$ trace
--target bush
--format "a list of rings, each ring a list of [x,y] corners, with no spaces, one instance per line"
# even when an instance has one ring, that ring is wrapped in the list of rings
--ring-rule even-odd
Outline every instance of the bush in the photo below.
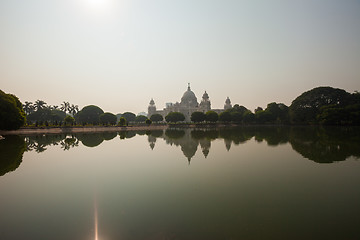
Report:
[[[117,123],[121,126],[125,126],[126,124],[127,123],[125,118],[123,117],[122,116],[119,120],[119,123]]]
[[[115,125],[117,120],[117,119],[116,115],[113,114],[109,112],[108,112],[101,114],[99,117],[100,123],[102,123],[104,125],[109,125],[107,124],[114,125]]]
[[[153,122],[159,122],[163,121],[163,116],[159,114],[153,114],[152,116],[151,114],[150,120]]]
[[[165,118],[166,121],[169,122],[175,123],[177,122],[184,121],[185,119],[185,118],[184,114],[183,114],[179,112],[170,112]]]
[[[90,105],[85,107],[75,115],[76,120],[79,122],[81,122],[91,124],[99,124],[100,120],[99,116],[105,112],[100,108],[94,105]]]
[[[201,122],[205,121],[206,117],[206,115],[202,112],[193,112],[191,115],[191,121],[194,122],[198,123]]]
[[[231,113],[226,111],[221,113],[220,113],[219,117],[219,121],[226,122],[231,122],[232,118],[231,114],[229,114]]]
[[[138,115],[140,116],[136,116],[135,121],[135,122],[140,123],[141,122],[145,122],[147,119],[147,117],[142,115]]]
[[[206,121],[213,122],[217,122],[219,118],[218,114],[214,111],[208,111],[206,114]]]

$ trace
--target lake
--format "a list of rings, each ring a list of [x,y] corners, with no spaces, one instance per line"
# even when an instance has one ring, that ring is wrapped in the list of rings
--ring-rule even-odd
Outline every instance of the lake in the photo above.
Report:
[[[241,127],[222,129],[173,129],[149,131],[51,135],[7,136],[0,143],[0,239],[104,240],[181,239],[189,240],[276,239],[360,239],[360,128],[274,127]]]

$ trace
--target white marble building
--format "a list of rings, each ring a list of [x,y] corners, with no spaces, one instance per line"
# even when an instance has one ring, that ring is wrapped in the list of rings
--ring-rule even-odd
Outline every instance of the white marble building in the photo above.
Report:
[[[153,114],[159,114],[164,117],[171,112],[179,112],[183,113],[185,117],[185,121],[190,121],[191,114],[194,112],[201,112],[205,113],[211,110],[220,113],[223,111],[232,107],[229,97],[228,96],[225,102],[224,109],[211,109],[211,103],[208,95],[206,90],[203,95],[200,103],[198,103],[197,98],[193,91],[192,92],[190,88],[190,84],[188,84],[188,89],[184,93],[182,97],[180,102],[172,103],[166,103],[166,107],[162,110],[157,110],[154,100],[152,98],[149,104],[148,111],[148,115],[149,119]]]

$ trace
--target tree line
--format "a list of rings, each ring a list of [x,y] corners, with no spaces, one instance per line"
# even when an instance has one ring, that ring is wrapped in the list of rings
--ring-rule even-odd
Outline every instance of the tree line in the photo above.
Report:
[[[193,112],[191,116],[191,122],[196,123],[224,123],[247,124],[279,124],[316,125],[320,124],[325,125],[360,125],[360,92],[349,93],[344,90],[330,87],[318,87],[305,92],[292,101],[290,106],[280,103],[273,102],[268,104],[265,109],[259,107],[252,111],[243,106],[236,104],[231,108],[218,114],[216,111],[201,112]],[[60,106],[48,105],[43,100],[38,100],[34,102],[25,102],[22,104],[16,96],[12,94],[7,94],[0,90],[0,129],[8,130],[17,129],[26,124],[38,126],[41,125],[49,126],[80,125],[116,125],[125,126],[134,123],[144,123],[149,125],[155,122],[179,123],[185,120],[184,114],[177,112],[171,112],[165,118],[159,114],[154,114],[149,118],[141,115],[137,116],[131,112],[116,115],[112,113],[103,111],[100,107],[93,105],[89,105],[79,110],[78,106],[64,101]]]
[[[191,116],[191,121],[195,123],[214,123],[216,122],[242,124],[281,124],[285,125],[289,124],[304,125],[360,125],[360,93],[356,91],[353,95],[344,90],[328,87],[319,87],[303,93],[294,100],[290,106],[280,103],[273,102],[268,104],[266,108],[257,107],[253,112],[245,107],[235,104],[232,108],[218,114],[214,111],[210,111],[205,113],[201,112],[193,112]],[[166,121],[175,123],[183,121],[185,117],[182,113],[174,112],[165,117]]]

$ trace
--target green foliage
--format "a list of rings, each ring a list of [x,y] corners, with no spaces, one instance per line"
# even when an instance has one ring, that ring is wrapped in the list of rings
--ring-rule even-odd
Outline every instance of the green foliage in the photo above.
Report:
[[[255,119],[256,123],[261,124],[270,123],[273,118],[270,112],[262,110],[263,111],[257,111],[255,114]]]
[[[117,121],[118,123],[119,121],[122,116],[122,114],[118,113],[117,115],[116,113]]]
[[[138,115],[137,117],[136,115],[135,122],[140,123],[142,123],[146,121],[147,119],[147,117],[142,115]]]
[[[191,115],[191,121],[197,123],[205,121],[206,117],[205,113],[201,112],[193,112]]]
[[[211,122],[217,122],[219,117],[217,113],[214,111],[209,111],[205,113],[206,117],[206,121]]]
[[[126,112],[122,114],[122,118],[123,117],[125,118],[127,122],[134,122],[136,117],[136,115],[134,113],[130,112]]]
[[[0,129],[7,130],[14,130],[19,128],[25,124],[26,120],[25,113],[22,107],[22,105],[18,98],[14,95],[10,94],[7,94],[0,90]]]
[[[235,104],[232,108],[225,111],[225,112],[229,112],[231,116],[231,120],[230,121],[237,123],[242,123],[243,121],[244,114],[248,112],[249,111],[246,107]],[[226,117],[224,122],[229,122],[229,120],[227,114],[222,118]]]
[[[65,125],[66,124],[72,125],[75,121],[75,120],[72,116],[68,115],[64,118]]]
[[[42,108],[28,115],[27,120],[28,118],[28,122],[44,122],[46,121],[52,123],[59,122],[63,120],[66,116],[66,114],[62,111],[55,109],[57,110],[52,110],[48,108]]]
[[[289,121],[288,112],[288,108],[285,104],[272,102],[268,104],[266,110],[265,108],[265,112],[269,113],[267,121],[269,123],[275,124],[274,123],[278,124],[283,123],[281,124],[288,123]]]
[[[263,108],[261,107],[257,107],[254,112],[255,112],[255,113],[259,111],[263,111]]]
[[[163,121],[163,116],[159,114],[153,114],[152,116],[151,114],[150,120],[152,120],[154,122],[159,122]]]
[[[120,117],[118,125],[119,124],[121,126],[125,126],[127,122],[125,118],[124,117]]]
[[[108,112],[101,114],[99,117],[100,123],[104,125],[115,125],[117,120],[117,119],[116,115],[113,114],[109,112]]]
[[[231,113],[229,111],[225,111],[219,114],[219,121],[224,122],[231,122],[232,118]]]
[[[45,102],[42,100],[36,100],[34,105],[36,110],[40,110],[46,108],[46,102]]]
[[[147,125],[151,125],[152,124],[152,120],[148,119],[147,118],[145,122]]]
[[[293,101],[289,109],[290,118],[293,123],[302,124],[317,123],[317,115],[319,114],[322,107],[331,105],[343,108],[351,102],[351,94],[346,92],[345,90],[328,87],[318,87],[306,92],[302,94]]]
[[[239,112],[232,112],[230,113],[231,115],[231,121],[237,123],[238,123],[242,122],[243,118],[243,115]]]
[[[174,123],[182,121],[186,120],[185,119],[185,118],[184,114],[183,114],[179,112],[170,112],[165,118],[166,122],[170,122]]]
[[[80,111],[75,115],[75,120],[76,118],[77,122],[91,124],[99,124],[100,120],[99,116],[105,112],[100,108],[98,106],[92,105],[88,105],[90,106],[86,106]]]
[[[234,107],[228,110],[227,111],[231,113],[235,113],[236,112],[241,114],[241,116],[247,111],[249,110],[246,108],[246,107],[238,105],[239,104],[236,104],[233,106]]]
[[[247,111],[243,114],[243,122],[246,124],[253,123],[255,120],[255,114],[254,114],[249,110]]]

